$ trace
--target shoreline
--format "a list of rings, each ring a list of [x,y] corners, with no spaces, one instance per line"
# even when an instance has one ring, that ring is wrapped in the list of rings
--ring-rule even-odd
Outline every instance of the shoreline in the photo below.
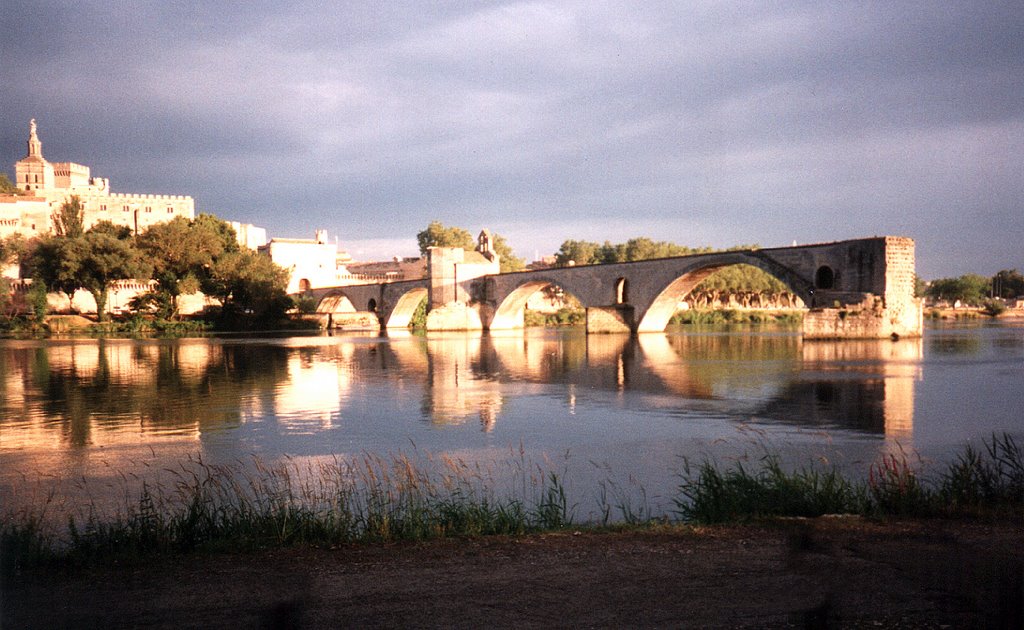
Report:
[[[705,527],[675,525],[601,532],[570,530],[556,533],[283,549],[245,553],[206,553],[157,561],[56,571],[34,570],[4,582],[1,623],[6,627],[240,627],[622,627],[1016,627],[1024,611],[1021,569],[1024,564],[1024,532],[1019,519],[927,519],[875,521],[857,517],[821,517]]]

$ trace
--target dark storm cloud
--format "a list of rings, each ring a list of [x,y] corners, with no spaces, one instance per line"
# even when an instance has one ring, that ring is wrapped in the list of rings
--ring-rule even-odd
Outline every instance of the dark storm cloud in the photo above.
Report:
[[[316,3],[250,3],[231,10],[222,3],[15,2],[3,13],[3,117],[0,133],[8,163],[21,156],[28,117],[39,118],[46,157],[84,162],[122,191],[192,193],[201,209],[267,226],[274,235],[301,235],[323,225],[347,240],[391,239],[409,249],[414,234],[433,218],[475,229],[488,225],[510,236],[522,254],[551,252],[564,238],[612,239],[646,235],[697,245],[761,242],[764,246],[897,232],[918,238],[921,273],[932,275],[1024,265],[1020,251],[1022,186],[1018,161],[1024,150],[1024,14],[1015,3],[772,3],[678,5],[674,3],[354,3],[331,9]]]

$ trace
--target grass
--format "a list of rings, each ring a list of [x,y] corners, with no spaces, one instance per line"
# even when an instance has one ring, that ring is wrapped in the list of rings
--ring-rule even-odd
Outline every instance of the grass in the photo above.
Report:
[[[927,517],[972,515],[981,513],[1018,512],[1024,505],[1024,450],[1009,434],[991,437],[980,451],[968,445],[934,480],[924,479],[908,462],[906,454],[889,454],[870,466],[867,480],[852,483],[834,470],[822,471],[814,469],[784,470],[775,456],[766,453],[759,468],[751,471],[739,463],[725,470],[708,461],[693,469],[687,464],[675,503],[678,516],[684,520],[708,524],[752,520],[770,517],[811,517],[829,514],[853,514],[872,517],[883,516]]]
[[[677,312],[670,321],[671,324],[684,324],[697,325],[739,323],[764,323],[768,322],[789,323],[798,323],[802,321],[803,315],[801,311],[783,312],[760,310],[710,309],[690,309]]]
[[[206,550],[250,550],[298,545],[324,546],[347,543],[386,542],[472,536],[517,535],[579,527],[643,527],[669,520],[654,517],[642,488],[624,488],[608,480],[599,486],[599,523],[577,523],[560,473],[525,460],[522,449],[517,456],[485,466],[446,456],[369,456],[301,464],[291,460],[270,467],[258,459],[232,466],[216,466],[191,458],[166,471],[168,482],[145,483],[115,508],[104,511],[93,502],[73,512],[58,513],[52,492],[37,505],[4,514],[0,523],[0,562],[5,576],[29,567],[70,566]],[[903,454],[885,456],[871,466],[866,480],[850,481],[835,470],[785,469],[776,456],[767,453],[753,469],[738,463],[725,469],[708,460],[693,468],[686,464],[674,503],[676,520],[698,524],[730,523],[778,517],[813,517],[828,514],[919,517],[978,515],[1019,515],[1024,505],[1024,448],[1006,434],[988,439],[981,450],[968,446],[936,478],[924,479]]]
[[[336,459],[305,465],[292,462],[270,467],[255,458],[245,466],[215,466],[192,458],[167,472],[172,482],[156,486],[144,482],[139,493],[105,514],[94,504],[63,517],[63,526],[55,526],[49,498],[43,505],[4,516],[0,528],[0,558],[5,576],[23,567],[62,564],[78,565],[98,560],[221,549],[246,550],[303,544],[324,545],[523,533],[558,530],[574,521],[559,474],[528,464],[521,455],[495,470],[448,457],[416,459],[401,455],[389,459],[370,455],[351,460]],[[515,479],[515,490],[497,495],[499,479]]]
[[[529,327],[551,327],[574,326],[583,326],[586,322],[586,313],[585,309],[564,307],[559,309],[553,313],[547,313],[526,309],[524,312],[524,326]]]

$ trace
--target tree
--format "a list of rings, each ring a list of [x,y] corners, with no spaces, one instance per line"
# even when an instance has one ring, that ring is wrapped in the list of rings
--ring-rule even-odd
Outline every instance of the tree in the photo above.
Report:
[[[52,213],[51,217],[54,227],[55,234],[59,237],[74,238],[82,236],[85,230],[84,225],[84,209],[79,196],[75,195],[63,203],[59,209]]]
[[[587,241],[565,240],[555,255],[557,266],[562,267],[573,265],[587,265],[596,262],[596,255],[597,251],[600,246],[596,243]]]
[[[476,241],[470,232],[464,228],[444,226],[441,222],[435,220],[430,223],[427,228],[416,235],[421,255],[425,256],[430,247],[460,247],[466,250],[474,250],[476,246]],[[492,234],[492,242],[495,253],[499,256],[500,264],[500,271],[505,272],[520,271],[525,269],[525,263],[521,258],[517,257],[505,238],[499,234]]]
[[[9,195],[21,195],[25,192],[18,188],[17,185],[11,182],[6,173],[0,173],[0,194]]]
[[[993,292],[995,297],[1004,298],[1015,298],[1020,296],[1024,296],[1024,276],[1015,269],[1001,270],[992,279]]]
[[[292,304],[286,293],[290,272],[276,264],[268,257],[249,250],[239,250],[224,253],[213,262],[209,274],[202,282],[203,293],[220,300],[222,305],[222,317],[229,318],[245,315],[259,319],[272,320],[282,317]]]
[[[751,265],[740,264],[726,267],[719,270],[707,278],[694,289],[698,291],[710,291],[731,292],[741,291],[762,294],[778,294],[788,290],[785,284],[773,276]]]
[[[148,277],[151,269],[143,260],[139,251],[135,248],[130,240],[130,230],[126,239],[117,238],[107,226],[101,226],[99,230],[90,230],[81,239],[84,244],[78,280],[80,286],[89,291],[95,299],[99,321],[107,320],[106,307],[107,293],[112,281]]]
[[[27,257],[26,265],[34,283],[40,283],[52,292],[63,292],[69,300],[69,310],[74,311],[73,299],[75,291],[83,286],[81,282],[82,266],[86,245],[82,238],[68,238],[57,236],[44,236],[36,239],[30,247]]]
[[[669,257],[709,253],[717,251],[709,247],[691,247],[664,241],[655,241],[647,237],[637,237],[616,245],[606,240],[602,245],[587,241],[565,240],[556,254],[556,265],[568,266],[571,262],[576,265],[621,263]],[[748,265],[736,265],[722,269],[706,279],[694,291],[715,290],[727,292],[744,291],[760,293],[782,293],[788,288],[775,277],[755,267]],[[737,245],[724,251],[757,249],[758,245]]]
[[[475,240],[469,231],[458,227],[446,227],[439,221],[434,220],[430,223],[426,229],[416,234],[421,255],[425,256],[430,247],[460,247],[466,250],[472,250],[476,247]]]
[[[201,215],[192,221],[179,216],[168,222],[152,225],[138,237],[138,247],[153,264],[153,278],[158,282],[157,291],[164,295],[171,308],[170,316],[176,315],[178,309],[177,296],[198,292],[203,281],[209,278],[211,268],[217,258],[226,252],[237,251],[238,247],[234,237],[234,230],[225,222],[210,215]]]
[[[492,239],[493,247],[495,252],[499,257],[500,271],[504,273],[520,271],[524,270],[526,266],[525,261],[515,255],[513,250],[504,237],[498,234],[493,234]]]
[[[955,278],[943,278],[932,281],[926,290],[926,296],[935,300],[945,300],[951,302],[959,301],[969,305],[979,305],[989,293],[991,288],[990,279],[976,274],[966,274]]]
[[[114,224],[108,220],[102,220],[93,225],[88,231],[92,233],[105,234],[120,240],[130,240],[133,234],[132,229],[126,226]]]

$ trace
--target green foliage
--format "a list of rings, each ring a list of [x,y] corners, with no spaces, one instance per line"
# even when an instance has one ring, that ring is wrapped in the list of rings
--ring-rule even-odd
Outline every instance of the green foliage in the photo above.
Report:
[[[60,230],[64,235],[38,237],[34,240],[27,256],[27,267],[31,276],[50,290],[62,292],[68,296],[69,308],[73,308],[73,294],[80,288],[89,291],[95,299],[99,318],[102,322],[108,316],[105,311],[107,291],[112,281],[148,277],[150,269],[130,239],[131,234],[107,222],[102,222],[87,232],[72,236],[77,230],[75,220],[69,217],[74,214],[74,210],[62,214],[54,221],[64,225]],[[71,205],[66,203],[64,209]]]
[[[466,250],[474,250],[476,243],[470,232],[460,227],[446,227],[439,221],[434,220],[430,223],[426,229],[416,234],[420,254],[426,256],[429,247],[460,247]]]
[[[138,245],[144,254],[153,264],[153,276],[158,282],[158,291],[166,295],[172,307],[172,314],[177,314],[177,299],[179,295],[196,293],[204,281],[209,280],[214,262],[223,254],[238,251],[233,229],[225,222],[210,215],[201,215],[192,221],[179,216],[168,222],[152,225],[138,237]]]
[[[859,483],[847,482],[834,471],[799,470],[791,473],[783,470],[774,456],[765,455],[758,471],[752,472],[740,464],[724,470],[706,461],[694,472],[686,465],[679,496],[675,501],[678,513],[683,519],[707,523],[728,522],[776,516],[812,516],[830,513],[851,513],[865,515],[931,516],[969,514],[986,510],[1017,514],[1024,505],[1024,451],[1011,436],[1004,434],[987,440],[984,453],[968,446],[933,484],[925,483],[908,463],[905,455],[888,455],[871,465],[867,480]]]
[[[273,321],[281,319],[292,304],[286,293],[289,272],[274,263],[270,258],[249,250],[236,250],[226,251],[214,259],[201,284],[204,294],[220,299],[222,305],[221,314],[222,319],[237,319],[244,316],[250,319]]]
[[[563,267],[573,265],[583,265],[594,264],[597,259],[597,251],[600,246],[596,243],[585,241],[565,240],[556,254],[556,266]]]
[[[147,292],[138,294],[130,299],[127,304],[128,310],[132,313],[138,315],[146,313],[151,313],[162,319],[168,319],[174,314],[174,308],[171,302],[169,295],[163,292],[155,291],[149,291]]]
[[[0,194],[9,195],[21,195],[25,193],[13,183],[11,181],[6,173],[0,173]]]
[[[524,260],[516,256],[513,250],[504,237],[498,234],[492,234],[492,241],[495,253],[499,255],[500,271],[503,273],[521,271],[526,268],[526,264]]]
[[[726,292],[745,291],[766,294],[776,294],[785,292],[789,290],[785,284],[773,276],[751,265],[740,264],[726,267],[717,271],[695,287],[694,291],[712,291],[716,290]]]
[[[560,529],[573,524],[573,514],[558,474],[517,462],[501,472],[519,489],[504,497],[495,496],[493,473],[455,459],[415,461],[401,455],[389,460],[369,455],[362,458],[303,467],[293,463],[270,467],[258,462],[253,473],[222,466],[212,467],[195,460],[182,463],[172,488],[142,486],[136,497],[106,518],[92,505],[77,517],[69,514],[63,536],[48,529],[41,515],[28,510],[0,519],[0,556],[5,577],[23,568],[54,563],[80,563],[209,549],[239,550],[294,545],[411,540],[478,535],[511,535]]]
[[[925,291],[926,296],[935,300],[943,300],[951,302],[961,301],[962,303],[975,306],[980,304],[990,291],[991,285],[991,279],[975,274],[967,274],[954,278],[944,278],[931,281]]]
[[[46,286],[42,283],[38,282],[33,282],[27,294],[27,302],[31,309],[31,316],[34,322],[38,324],[42,323],[48,313],[48,303]]]
[[[427,228],[417,234],[417,238],[420,254],[426,256],[429,247],[460,247],[468,251],[474,250],[477,242],[469,231],[460,227],[448,227],[436,220],[430,223]],[[505,238],[499,234],[492,234],[492,244],[495,252],[500,258],[500,272],[513,272],[525,269],[525,262],[514,254],[513,250]]]
[[[602,245],[587,241],[565,240],[555,256],[557,266],[619,263],[671,257],[710,253],[716,251],[709,247],[693,248],[663,241],[657,241],[644,237],[638,237],[619,244],[613,244],[607,241]],[[788,289],[781,281],[755,267],[748,265],[735,265],[721,269],[698,285],[694,290],[751,291],[763,293],[780,293]],[[757,249],[757,245],[740,245],[729,249],[734,250]]]
[[[101,220],[92,226],[88,231],[94,234],[101,234],[109,236],[119,240],[126,241],[131,240],[133,235],[131,228],[121,225],[117,225],[108,220]]]
[[[874,510],[882,514],[895,515],[926,515],[932,511],[932,496],[919,480],[918,476],[910,467],[905,456],[891,454],[872,464],[869,471],[867,486],[874,503]]]
[[[409,322],[409,328],[416,329],[425,329],[427,320],[429,299],[425,296],[418,304]]]
[[[86,245],[82,238],[71,238],[55,236],[43,236],[34,240],[30,247],[27,255],[26,266],[32,279],[52,292],[62,292],[68,297],[69,309],[73,309],[73,296],[75,291],[83,286],[82,281],[83,263],[86,253],[85,249]]]
[[[836,513],[859,513],[864,510],[865,498],[863,491],[844,479],[834,470],[823,472],[805,468],[794,472],[785,472],[776,457],[765,454],[758,472],[749,472],[740,462],[733,468],[722,471],[710,462],[703,462],[695,475],[691,474],[688,463],[684,470],[685,476],[676,505],[682,519],[707,523],[729,522],[778,516],[799,516],[810,517]]]
[[[576,265],[618,263],[712,252],[711,248],[692,248],[663,241],[655,241],[646,237],[637,237],[620,244],[613,244],[608,241],[601,245],[593,242],[570,240],[564,241],[556,255],[556,266],[568,266],[571,261]]]
[[[315,313],[319,302],[314,297],[300,296],[291,298],[293,299],[294,308],[300,313],[308,315]]]
[[[919,298],[925,297],[927,288],[927,284],[920,276],[915,273],[914,276],[914,297]]]
[[[552,313],[544,313],[527,309],[524,312],[524,325],[528,327],[547,327],[578,326],[586,324],[586,311],[581,308],[563,307]]]
[[[697,325],[737,324],[773,322],[778,323],[797,324],[801,322],[803,317],[802,312],[775,312],[762,310],[700,309],[690,309],[678,312],[670,319],[670,324]]]
[[[0,238],[0,266],[11,264],[18,262],[26,250],[27,245],[23,238],[18,233],[6,238]]]
[[[108,317],[106,310],[107,291],[113,281],[148,277],[151,269],[130,240],[130,232],[125,233],[108,223],[90,231],[80,238],[83,243],[81,265],[78,275],[79,284],[93,295],[96,303],[99,321],[106,321]]]
[[[1001,270],[992,278],[992,286],[995,297],[1007,299],[1024,296],[1024,274],[1019,273],[1015,268],[1008,270]]]
[[[75,195],[61,205],[61,207],[51,215],[55,234],[59,237],[76,238],[81,236],[85,233],[84,222],[84,207],[79,196]]]
[[[1006,311],[1006,306],[1000,301],[994,299],[984,300],[982,311],[985,314],[991,317],[997,317]]]

